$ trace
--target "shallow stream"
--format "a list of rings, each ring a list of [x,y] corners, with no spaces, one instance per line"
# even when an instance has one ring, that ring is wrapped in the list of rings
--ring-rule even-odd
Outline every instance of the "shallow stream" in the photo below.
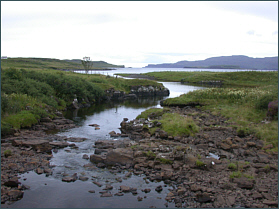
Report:
[[[50,161],[50,164],[56,166],[52,168],[53,174],[47,177],[43,174],[39,175],[34,172],[30,172],[20,175],[22,184],[30,186],[30,190],[25,190],[24,194],[24,198],[9,205],[5,205],[5,207],[14,208],[107,208],[148,208],[152,206],[159,208],[166,208],[166,203],[170,207],[174,207],[174,203],[168,203],[164,200],[172,187],[163,184],[165,182],[150,182],[147,184],[143,175],[133,175],[125,179],[125,174],[128,172],[113,174],[106,169],[88,169],[83,166],[91,161],[81,158],[85,154],[90,155],[94,153],[93,145],[97,139],[111,139],[108,133],[112,131],[120,133],[119,127],[123,118],[133,119],[143,111],[154,106],[160,108],[159,101],[167,97],[159,97],[157,98],[139,99],[136,101],[127,101],[120,103],[109,103],[90,107],[73,111],[68,111],[64,113],[65,117],[74,121],[79,127],[54,133],[61,136],[72,137],[83,137],[88,139],[82,142],[74,142],[79,149],[70,149],[69,147],[53,152],[53,157]],[[163,82],[164,86],[170,89],[170,97],[175,97],[187,92],[202,88],[173,82]],[[103,190],[107,183],[113,186],[112,194],[117,193],[121,185],[137,188],[138,194],[126,193],[122,196],[102,197],[99,192]],[[76,173],[80,176],[84,176],[90,178],[86,181],[78,180],[70,183],[62,182],[62,178],[65,174],[72,175]],[[163,185],[163,190],[159,193],[154,190],[159,185]],[[150,188],[151,192],[146,194],[140,190]],[[91,182],[95,181],[100,182],[103,186],[99,187]],[[100,129],[98,130],[88,124],[98,124]],[[124,180],[121,183],[116,180],[119,176]],[[142,197],[143,201],[138,201],[138,196]],[[95,193],[87,192],[94,189]]]

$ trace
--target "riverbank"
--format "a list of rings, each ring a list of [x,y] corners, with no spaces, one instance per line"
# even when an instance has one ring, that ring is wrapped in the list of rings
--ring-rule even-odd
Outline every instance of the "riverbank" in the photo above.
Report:
[[[162,181],[167,186],[173,188],[164,196],[160,196],[167,206],[174,203],[176,207],[189,207],[193,208],[208,207],[250,207],[254,208],[273,207],[278,207],[278,166],[278,155],[266,151],[270,148],[254,135],[241,135],[232,126],[232,122],[221,116],[217,116],[208,111],[193,107],[186,107],[180,108],[172,107],[167,109],[169,113],[191,118],[199,128],[197,133],[191,135],[173,136],[162,130],[159,116],[150,112],[149,117],[152,121],[138,119],[130,120],[125,118],[121,124],[122,135],[128,136],[133,140],[127,139],[95,141],[95,154],[83,158],[90,158],[91,163],[83,165],[93,169],[101,169],[105,168],[115,175],[115,179],[122,182],[118,191],[108,189],[115,187],[113,183],[106,185],[95,180],[91,181],[100,187],[95,192],[106,198],[126,195],[133,192],[138,201],[145,201],[151,191],[148,182]],[[14,201],[23,198],[25,189],[30,189],[28,185],[24,185],[24,179],[17,179],[18,173],[34,170],[39,174],[52,175],[52,166],[48,163],[52,156],[50,152],[63,147],[68,147],[67,149],[79,149],[73,143],[87,139],[77,138],[69,138],[53,135],[47,135],[40,130],[23,130],[16,136],[3,139],[1,149],[2,184],[1,202]],[[130,185],[126,185],[122,178],[117,178],[125,171],[125,179],[133,175],[140,175],[145,179],[146,187],[141,192]],[[60,180],[69,182],[80,181],[90,181],[91,176],[83,173],[77,173],[73,175],[65,176]],[[159,192],[165,189],[165,186],[155,186],[152,190]],[[5,157],[4,154],[7,149],[11,149],[11,154]],[[148,128],[156,127],[155,133],[149,132]],[[112,138],[119,136],[111,131]],[[55,120],[47,123],[54,124]],[[52,127],[48,125],[44,127]]]
[[[160,83],[153,81],[137,79],[129,80],[110,76],[106,76],[98,74],[83,74],[53,70],[29,70],[11,68],[2,70],[1,79],[1,130],[1,136],[15,133],[18,129],[29,127],[39,122],[40,118],[49,117],[51,118],[56,117],[56,111],[62,111],[66,109],[74,109],[91,106],[92,105],[113,100],[135,99],[139,97],[161,96],[165,96],[169,95],[169,91]]]

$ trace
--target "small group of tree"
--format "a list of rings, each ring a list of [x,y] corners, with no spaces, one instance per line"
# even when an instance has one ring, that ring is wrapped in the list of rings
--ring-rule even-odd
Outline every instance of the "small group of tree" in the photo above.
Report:
[[[87,74],[90,69],[92,69],[93,65],[93,61],[89,58],[91,57],[83,57],[83,61],[82,59],[81,62],[85,70],[86,74]]]

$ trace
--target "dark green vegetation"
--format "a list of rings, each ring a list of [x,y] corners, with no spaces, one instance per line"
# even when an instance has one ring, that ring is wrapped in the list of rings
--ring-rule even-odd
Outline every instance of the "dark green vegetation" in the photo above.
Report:
[[[4,69],[13,68],[17,68],[22,69],[20,68],[29,69],[54,69],[58,70],[63,69],[68,69],[72,70],[77,69],[84,69],[84,67],[83,67],[80,59],[67,60],[63,60],[47,58],[7,58],[9,59],[1,60],[1,68]],[[117,68],[122,68],[125,66],[121,65],[115,65],[107,63],[103,61],[93,61],[93,65],[92,69],[96,69]]]
[[[43,117],[54,117],[56,110],[62,110],[71,105],[74,99],[77,99],[80,104],[95,104],[104,101],[105,90],[113,88],[113,89],[122,91],[129,92],[132,86],[136,85],[155,86],[163,86],[162,84],[152,81],[135,79],[129,80],[96,74],[89,75],[55,70],[29,70],[10,68],[1,70],[1,135],[12,133],[15,130],[26,127],[30,127],[38,122],[39,119]]]
[[[195,102],[204,106],[200,107],[205,110],[209,110],[215,114],[220,114],[228,118],[230,122],[234,122],[237,130],[240,136],[254,134],[268,144],[272,144],[274,148],[270,150],[277,152],[278,148],[278,72],[249,72],[181,72],[170,72],[148,73],[149,76],[153,76],[159,80],[176,81],[182,81],[187,82],[190,84],[197,84],[202,81],[215,80],[219,80],[226,84],[223,88],[209,88],[190,92],[179,97],[167,99],[164,104],[168,106],[184,105]],[[269,122],[262,122],[266,120],[267,118]]]
[[[248,69],[269,70],[278,70],[278,57],[253,58],[245,56],[240,55],[238,56],[228,56],[214,57],[203,60],[195,61],[180,61],[176,63],[153,64],[149,64],[146,68],[205,68],[226,69],[232,69],[230,68],[239,69]]]

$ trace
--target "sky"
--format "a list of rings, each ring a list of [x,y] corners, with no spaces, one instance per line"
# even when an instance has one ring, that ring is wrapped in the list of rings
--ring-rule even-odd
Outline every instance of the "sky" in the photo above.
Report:
[[[64,59],[81,59],[86,56],[95,61],[105,61],[112,64],[125,65],[125,67],[143,67],[149,64],[172,63],[184,60],[192,61],[197,60],[203,60],[210,57],[222,56],[241,55],[257,58],[278,56],[278,1],[137,1],[1,1],[1,56],[16,57],[34,57]]]

